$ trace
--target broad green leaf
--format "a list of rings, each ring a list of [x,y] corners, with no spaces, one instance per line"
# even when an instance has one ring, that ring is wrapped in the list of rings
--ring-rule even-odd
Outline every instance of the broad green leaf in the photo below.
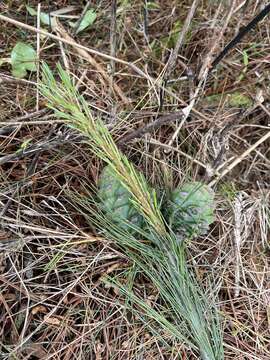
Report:
[[[35,71],[37,70],[36,63],[37,55],[36,57],[36,52],[32,46],[25,43],[19,42],[14,46],[14,47],[11,53],[11,58],[12,72],[13,76],[17,77],[18,78],[22,78],[26,76],[27,72],[27,70],[30,71]]]
[[[97,16],[96,12],[92,9],[91,9],[87,11],[83,17],[77,30],[76,33],[77,34],[93,24]],[[72,27],[76,27],[77,23],[71,22],[69,22],[69,25]]]
[[[40,12],[40,19],[41,23],[42,23],[46,25],[51,25],[52,19],[51,17],[51,20],[49,14],[42,12]],[[32,7],[26,5],[27,10],[31,16],[37,16],[37,12],[34,8],[30,8]]]

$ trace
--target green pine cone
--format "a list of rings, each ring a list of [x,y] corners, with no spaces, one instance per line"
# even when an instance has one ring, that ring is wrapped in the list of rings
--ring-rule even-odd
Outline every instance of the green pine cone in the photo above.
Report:
[[[98,195],[102,203],[102,208],[104,212],[111,215],[117,224],[121,225],[122,228],[132,230],[128,225],[127,222],[139,228],[142,228],[144,223],[143,218],[139,213],[134,206],[131,201],[131,196],[127,189],[126,189],[116,177],[110,167],[106,166],[103,170],[100,177],[99,182],[99,188]]]
[[[170,227],[174,232],[181,235],[181,237],[187,237],[205,234],[208,230],[210,225],[214,220],[214,193],[208,186],[198,182],[189,182],[175,189],[169,194],[169,198],[166,204],[166,210],[163,205],[163,211]],[[110,167],[106,166],[103,170],[100,177],[98,195],[101,201],[104,212],[110,215],[117,224],[135,234],[136,230],[132,230],[128,223],[140,229],[144,229],[146,225],[142,215],[136,209],[132,203],[131,199],[132,197],[128,191],[116,177]]]
[[[214,192],[206,185],[199,182],[192,182],[184,184],[180,187],[175,189],[171,192],[167,206],[167,217],[170,228],[175,232],[185,236],[204,235],[208,230],[210,225],[214,220]]]

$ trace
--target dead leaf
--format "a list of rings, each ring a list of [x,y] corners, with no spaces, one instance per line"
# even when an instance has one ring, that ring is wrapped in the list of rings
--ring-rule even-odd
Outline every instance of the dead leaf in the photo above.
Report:
[[[53,325],[58,326],[62,323],[61,322],[58,318],[54,317],[50,317],[48,316],[44,318],[44,322],[49,325]]]
[[[40,313],[44,314],[47,314],[48,310],[47,309],[44,305],[38,305],[34,307],[31,311],[32,315],[35,315]]]

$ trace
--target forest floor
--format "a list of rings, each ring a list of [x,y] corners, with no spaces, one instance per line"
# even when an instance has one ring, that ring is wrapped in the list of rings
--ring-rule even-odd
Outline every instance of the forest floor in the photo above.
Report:
[[[123,151],[154,187],[173,187],[187,179],[200,180],[211,185],[216,193],[216,219],[208,234],[195,239],[188,245],[188,259],[202,287],[206,289],[211,277],[224,332],[225,359],[270,360],[270,291],[269,287],[270,179],[270,66],[270,15],[264,18],[212,68],[213,61],[231,39],[267,5],[266,1],[215,0],[203,1],[80,1],[65,0],[53,1],[34,1],[3,0],[0,6],[0,34],[0,290],[0,359],[199,359],[188,347],[171,339],[166,339],[166,345],[153,335],[146,324],[127,310],[120,294],[101,280],[106,276],[131,269],[133,264],[114,244],[101,238],[72,205],[67,193],[73,190],[84,192],[84,185],[96,184],[103,165],[90,151],[80,135],[46,107],[46,100],[38,93],[37,84],[41,75],[41,61],[45,62],[55,71],[57,61],[76,78],[78,88],[88,102],[94,116],[104,121],[115,139],[124,143]],[[40,59],[33,71],[18,79],[12,64],[11,51],[19,42],[31,45]],[[135,277],[133,287],[148,304],[160,300],[150,281],[142,283],[141,276]],[[89,25],[84,29],[80,28],[87,10]],[[154,124],[145,135],[145,127],[150,123]],[[39,33],[37,28],[48,33]]]

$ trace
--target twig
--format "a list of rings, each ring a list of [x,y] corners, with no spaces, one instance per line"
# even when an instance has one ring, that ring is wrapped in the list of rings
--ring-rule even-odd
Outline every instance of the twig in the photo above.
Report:
[[[0,136],[3,136],[8,135],[13,132],[16,128],[16,126],[12,125],[14,126],[9,126],[9,124],[5,123],[4,122],[4,126],[6,126],[7,127],[2,127],[3,123],[1,121],[0,124]]]
[[[59,46],[63,61],[64,66],[67,71],[70,71],[70,68],[69,64],[68,59],[65,52],[64,46],[62,41],[59,41]],[[53,27],[50,28],[53,29],[59,37],[60,36],[62,35],[60,31],[59,30],[59,22],[55,21],[57,20],[55,19],[54,18]]]
[[[51,6],[50,1],[48,1],[48,11],[49,25],[50,30],[52,31],[52,27],[53,29],[52,25],[52,21]]]
[[[33,81],[31,81],[24,79],[15,78],[6,74],[0,74],[0,84],[5,83],[11,83],[27,85],[32,85],[37,86],[37,83]]]
[[[16,267],[10,255],[8,255],[9,261],[11,264],[12,268],[13,268],[16,275],[19,280],[20,286],[21,287],[23,288],[26,294],[27,299],[26,304],[24,311],[25,311],[23,324],[22,328],[20,332],[20,337],[18,342],[21,342],[24,338],[25,333],[27,330],[29,319],[30,300],[31,300],[30,296],[29,291],[22,278]]]
[[[172,72],[177,60],[177,57],[179,53],[180,49],[190,26],[193,17],[197,7],[199,0],[194,0],[188,14],[186,18],[182,29],[180,33],[179,34],[175,47],[167,63],[167,65],[164,76],[165,82],[166,84]]]
[[[234,229],[235,251],[235,285],[234,296],[238,298],[240,291],[239,287],[240,283],[240,268],[242,263],[240,250],[242,241],[242,235],[241,237],[243,224],[242,223],[243,219],[242,218],[242,204],[241,193],[236,196],[236,198],[234,204],[234,212],[235,224]]]
[[[71,140],[69,134],[65,134],[61,136],[60,136],[55,140],[49,142],[45,142],[32,145],[25,149],[18,150],[17,152],[7,155],[1,157],[0,160],[0,166],[8,162],[12,161],[16,161],[26,156],[29,156],[38,153],[38,152],[51,149],[61,144],[72,141]]]
[[[226,153],[227,141],[229,132],[232,128],[236,126],[236,124],[232,122],[230,122],[216,135],[218,140],[219,147],[219,151],[216,153],[216,157],[213,159],[211,168],[214,170],[218,169],[221,165],[222,168],[221,163],[222,163]],[[240,119],[238,122],[242,119],[240,117]]]
[[[247,8],[248,4],[249,4],[249,0],[243,0],[242,3],[241,2],[237,8],[236,8],[234,12],[237,13],[240,9],[243,14]]]
[[[111,9],[111,16],[110,35],[110,55],[113,57],[111,58],[115,58],[116,52],[116,35],[117,25],[116,18],[117,6],[117,2],[116,0],[112,0]],[[113,76],[115,72],[115,60],[113,59],[111,59],[111,63],[110,61],[111,67],[111,77],[113,80]]]
[[[27,114],[16,118],[13,120],[10,119],[10,120],[9,124],[12,125],[16,122],[20,122],[26,120],[35,118],[45,114],[49,112],[49,109],[47,108],[46,108],[33,112]],[[2,122],[1,123],[2,125]]]
[[[177,119],[183,116],[183,112],[181,109],[181,111],[166,115],[162,116],[158,118],[153,122],[145,126],[140,128],[129,134],[125,136],[117,142],[118,146],[126,143],[134,139],[139,138],[148,133],[151,132],[157,128],[168,123]]]
[[[12,130],[12,126],[15,130],[16,126],[20,126],[20,127],[24,126],[35,125],[48,125],[48,124],[52,125],[57,124],[61,124],[65,123],[65,120],[63,119],[55,119],[55,115],[51,114],[53,115],[50,115],[43,120],[38,120],[22,122],[0,122],[0,126],[6,126],[13,125],[10,127]],[[2,128],[0,131],[0,135],[2,135]],[[4,133],[5,133],[9,130],[5,130]],[[50,119],[51,117],[51,121]]]
[[[59,46],[63,61],[64,66],[67,71],[70,71],[70,67],[69,64],[64,48],[63,44],[60,40],[59,42]]]
[[[266,16],[267,16],[270,11],[270,4],[268,4],[263,10],[244,27],[240,30],[238,34],[228,43],[222,51],[212,62],[210,71],[212,71],[217,65],[226,55],[231,49],[235,47],[237,43],[239,43],[246,34],[253,28]]]

